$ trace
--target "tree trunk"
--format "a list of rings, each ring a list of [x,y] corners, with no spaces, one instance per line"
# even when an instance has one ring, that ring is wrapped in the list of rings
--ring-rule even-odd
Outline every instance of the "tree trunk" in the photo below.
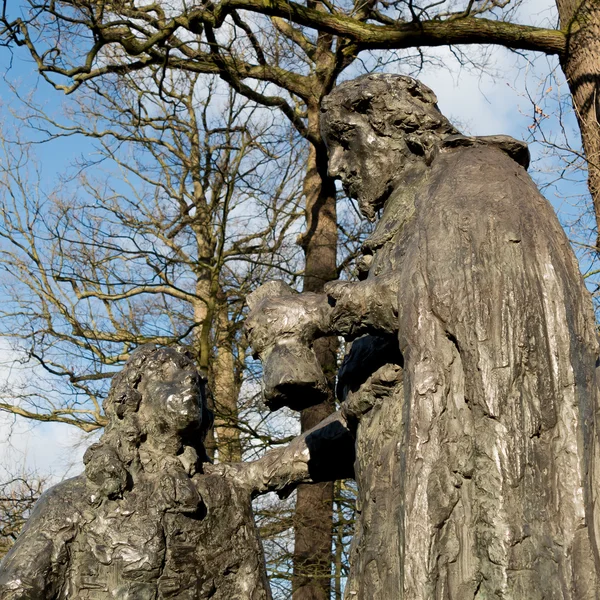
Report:
[[[332,518],[334,483],[322,483],[314,485],[303,485],[298,487],[295,520],[294,570],[292,582],[293,600],[329,600],[332,556],[331,552],[333,524]],[[321,292],[325,283],[337,278],[336,254],[337,250],[337,225],[335,183],[326,175],[327,155],[311,146],[304,185],[306,208],[307,230],[301,241],[306,256],[304,284],[304,292]],[[330,397],[325,402],[301,411],[301,431],[306,431],[317,424],[335,409],[334,398],[334,388],[337,347],[337,338],[323,338],[314,343],[315,352],[330,384]]]
[[[557,0],[561,28],[569,33],[567,49],[561,60],[561,65],[567,78],[581,132],[583,145],[588,163],[588,184],[594,207],[598,237],[595,245],[600,248],[600,174],[600,3],[596,0]]]
[[[209,278],[199,277],[196,286],[196,292],[197,298],[194,305],[194,321],[197,323],[203,323],[194,331],[194,349],[199,367],[204,376],[208,377],[209,371],[210,328],[211,320],[209,313],[210,283]],[[211,460],[214,458],[216,444],[214,426],[207,431],[205,442],[205,447],[207,455]],[[209,382],[207,401],[208,407],[211,411],[215,410],[211,382]]]
[[[235,359],[233,351],[231,335],[228,329],[227,306],[223,305],[219,312],[219,330],[217,338],[217,354],[212,372],[213,376],[215,415],[215,430],[219,462],[240,462],[242,458],[239,430],[237,426],[238,416],[238,402],[239,388],[235,375]]]

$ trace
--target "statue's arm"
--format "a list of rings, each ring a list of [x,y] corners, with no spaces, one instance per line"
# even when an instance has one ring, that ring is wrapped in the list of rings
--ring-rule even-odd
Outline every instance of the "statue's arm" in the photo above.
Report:
[[[249,489],[254,497],[269,492],[276,492],[283,498],[293,491],[297,485],[304,483],[314,483],[354,477],[354,436],[342,412],[338,411],[329,416],[316,426],[298,437],[285,447],[269,451],[257,461],[246,463],[235,463],[216,465],[207,465],[206,470],[210,473],[217,472],[236,481],[239,485]]]
[[[78,518],[78,512],[75,507],[80,500],[78,492],[80,486],[73,484],[73,479],[53,487],[39,499],[18,539],[0,564],[0,599],[5,600],[52,600],[57,597],[59,585],[63,582],[68,561],[68,544],[75,535]]]
[[[392,275],[374,277],[358,283],[332,282],[326,286],[326,293],[320,294],[308,293],[299,294],[283,283],[274,281],[264,285],[250,295],[247,300],[251,311],[245,323],[248,340],[255,356],[261,359],[263,366],[263,390],[266,403],[273,411],[285,405],[297,411],[323,401],[328,397],[328,382],[312,349],[313,340],[323,336],[342,335],[348,339],[353,339],[365,333],[393,333],[397,328],[399,286],[396,275]]]
[[[334,281],[326,284],[324,294],[305,293],[299,294],[281,282],[271,282],[262,286],[247,298],[251,311],[246,323],[246,330],[254,353],[262,357],[267,355],[274,345],[282,341],[293,340],[306,345],[323,336],[338,335],[352,338],[367,333],[391,333],[397,330],[399,283],[396,273],[372,277],[360,282]]]
[[[398,328],[399,277],[395,272],[390,274],[375,276],[359,282],[334,281],[326,284],[325,289],[327,296],[328,303],[331,307],[329,328],[334,334],[342,336],[348,339],[353,339],[366,334],[378,335],[395,333]]]

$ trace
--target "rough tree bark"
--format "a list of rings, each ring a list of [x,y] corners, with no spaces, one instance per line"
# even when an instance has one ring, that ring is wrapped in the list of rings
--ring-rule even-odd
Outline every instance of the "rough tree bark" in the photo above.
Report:
[[[588,163],[588,185],[593,201],[595,211],[597,230],[596,246],[600,248],[600,3],[595,0],[557,0],[561,27],[567,34],[567,47],[560,60],[562,68],[567,78],[581,132],[583,145]]]
[[[294,523],[295,542],[294,549],[294,569],[292,582],[293,600],[328,600],[330,592],[331,553],[333,525],[332,517],[334,485],[331,481],[312,485],[299,485],[297,492],[297,499]],[[305,255],[304,292],[321,292],[326,283],[337,278],[337,224],[335,183],[326,175],[327,155],[311,146],[309,153],[304,189],[306,208],[307,229],[301,240]],[[337,355],[337,337],[318,339],[313,347],[329,384],[329,396],[324,402],[305,409],[301,412],[301,432],[306,432],[335,410],[334,395],[334,386]],[[318,123],[318,111],[315,112],[314,120]]]
[[[204,269],[198,273],[198,279],[196,283],[196,290],[197,298],[194,305],[194,316],[195,322],[203,324],[195,331],[194,340],[194,350],[197,358],[198,366],[203,375],[207,377],[209,373],[209,349],[210,351],[209,338],[211,318],[209,309],[210,287],[211,289],[209,275]],[[214,459],[216,446],[214,426],[211,426],[207,431],[205,442],[205,447],[207,455],[211,460]],[[210,393],[207,397],[208,408],[214,412],[214,397]]]
[[[213,376],[215,415],[215,431],[217,440],[219,457],[219,462],[238,462],[242,460],[242,452],[239,428],[237,427],[239,386],[236,380],[236,368],[232,337],[229,327],[229,321],[227,317],[227,305],[222,303],[219,312],[219,328],[217,336],[215,365],[213,369]]]

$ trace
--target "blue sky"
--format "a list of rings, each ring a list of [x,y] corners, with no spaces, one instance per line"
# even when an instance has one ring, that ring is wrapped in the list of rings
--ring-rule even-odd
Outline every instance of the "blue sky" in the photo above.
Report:
[[[15,472],[21,469],[38,472],[54,481],[59,480],[65,475],[79,471],[83,452],[88,443],[82,433],[69,426],[57,424],[35,424],[0,413],[0,463]],[[51,112],[60,111],[64,98],[36,75],[32,61],[20,53],[11,54],[6,48],[0,48],[0,118],[4,129],[17,128],[20,135],[25,139],[33,135],[11,117],[11,110],[19,111],[19,106],[8,84],[7,80],[24,95],[34,94],[37,101],[44,104]],[[55,185],[58,177],[79,154],[93,151],[92,146],[85,140],[68,138],[36,146],[36,155],[43,167],[42,181],[49,189]],[[14,356],[6,341],[0,340],[0,371],[0,379],[13,379],[22,377],[18,369],[8,367]],[[25,376],[35,376],[30,371]]]

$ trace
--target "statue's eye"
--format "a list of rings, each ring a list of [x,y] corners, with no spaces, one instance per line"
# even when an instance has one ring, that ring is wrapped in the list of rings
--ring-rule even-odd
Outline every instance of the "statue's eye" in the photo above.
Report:
[[[354,133],[353,130],[346,130],[342,132],[341,132],[338,138],[339,143],[343,148],[347,149],[351,143],[354,137]]]
[[[339,139],[339,144],[342,148],[347,149],[348,149],[349,145],[350,144],[349,139],[344,137]]]

